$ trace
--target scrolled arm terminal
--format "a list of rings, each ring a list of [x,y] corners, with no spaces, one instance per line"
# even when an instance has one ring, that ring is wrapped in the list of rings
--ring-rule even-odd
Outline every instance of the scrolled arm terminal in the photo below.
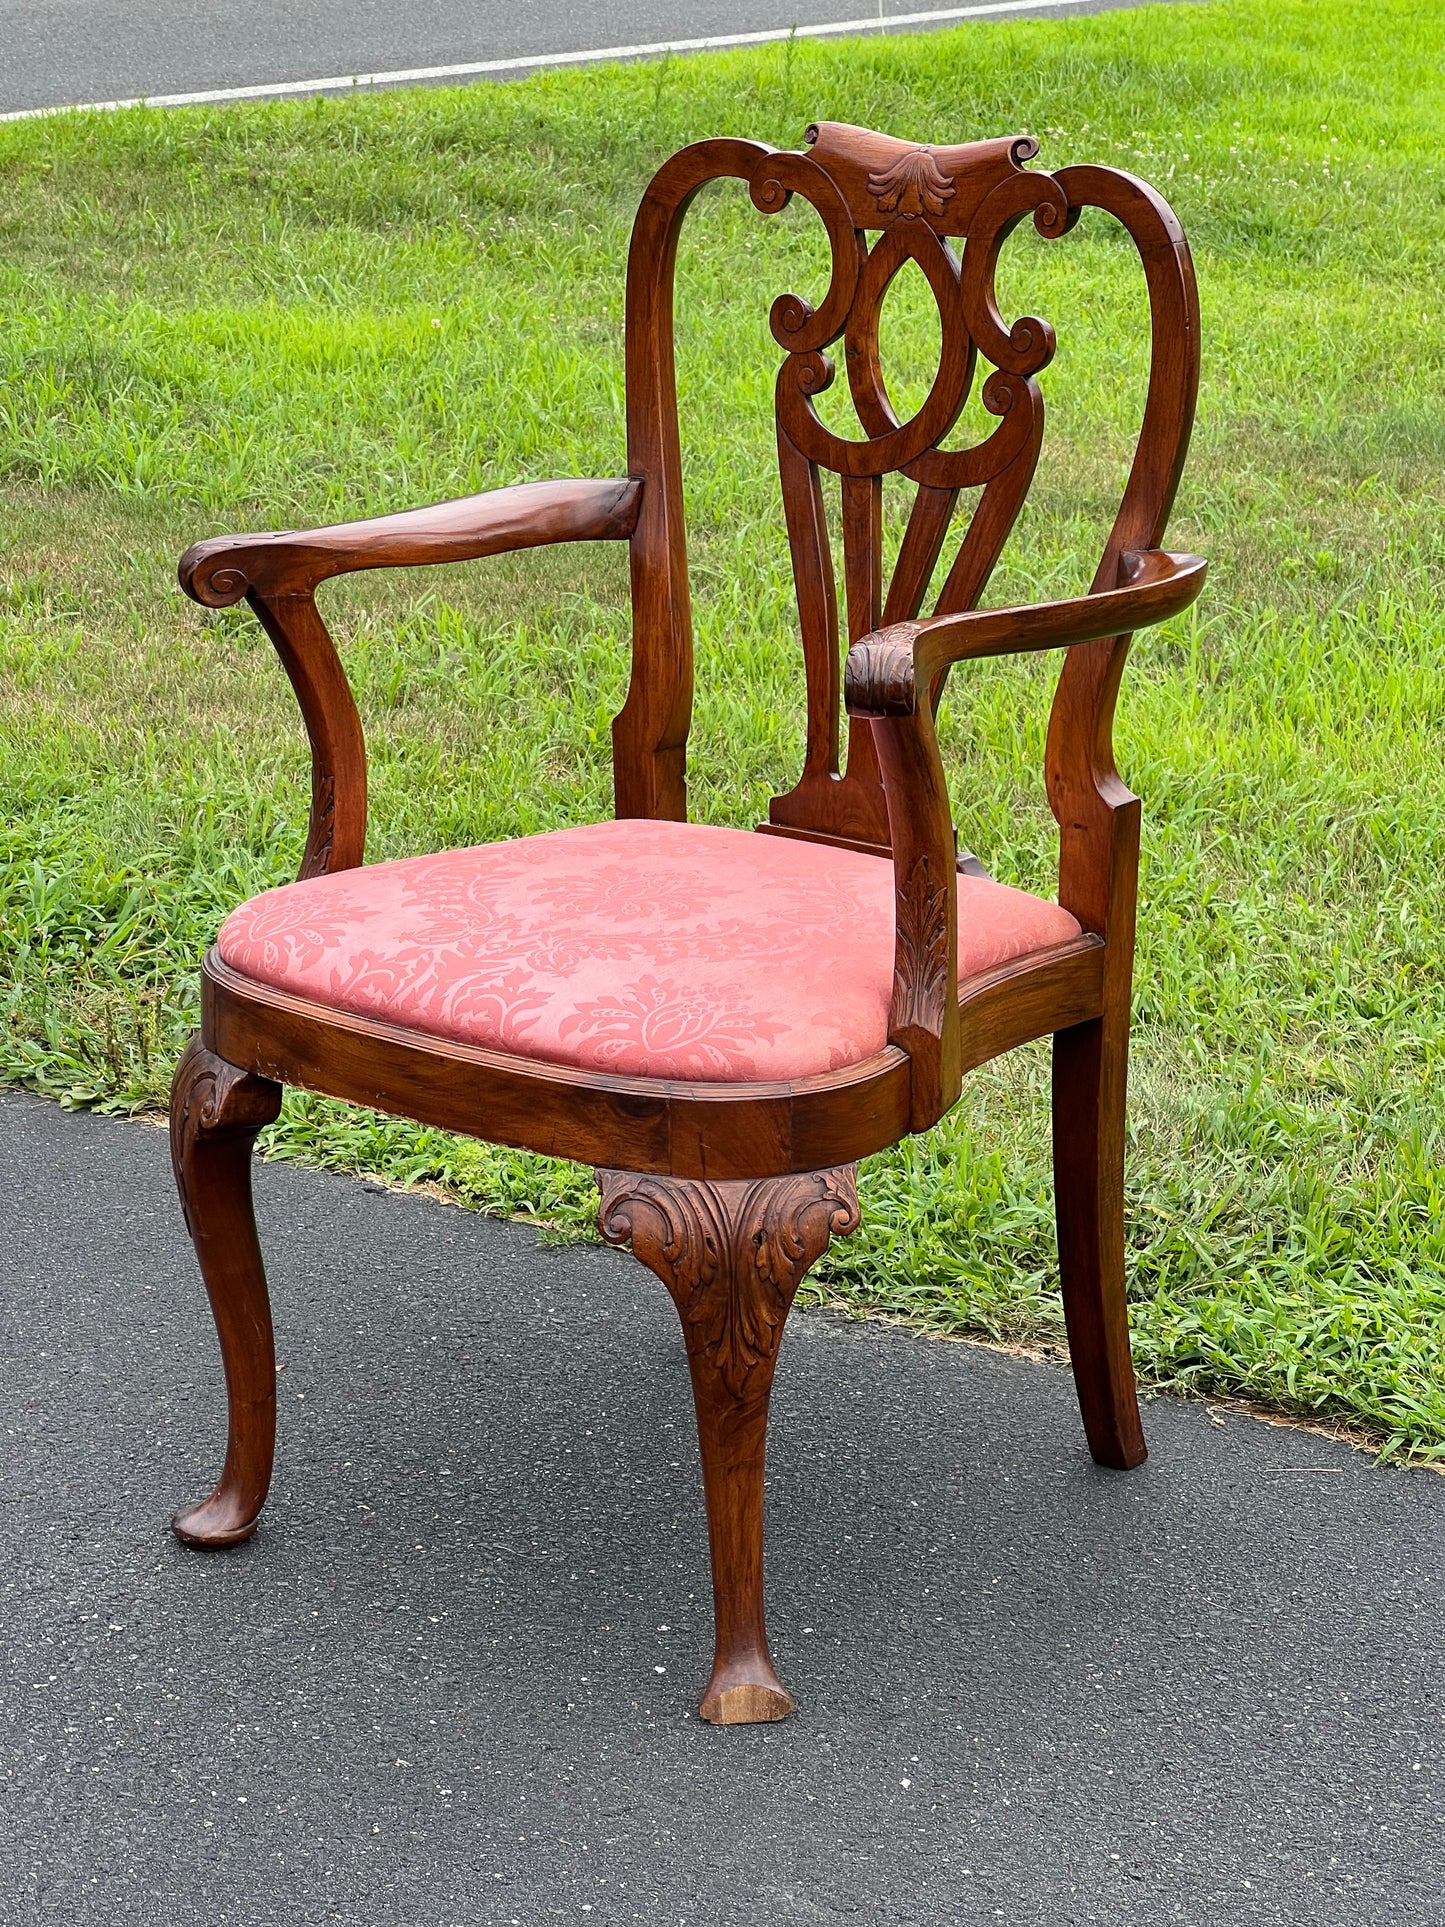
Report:
[[[567,480],[517,485],[428,507],[315,530],[210,538],[194,545],[180,558],[179,580],[187,595],[209,607],[227,607],[251,592],[266,598],[310,594],[324,579],[364,569],[455,562],[560,542],[629,538],[636,522],[643,483],[625,478],[610,480]]]
[[[628,538],[636,524],[643,483],[627,478],[522,484],[430,507],[315,530],[207,539],[189,548],[179,561],[179,580],[186,593],[202,605],[225,608],[246,598],[279,655],[302,713],[312,753],[312,809],[300,876],[309,877],[355,867],[364,860],[367,807],[366,749],[361,721],[342,663],[313,596],[318,584],[331,577],[363,569],[457,562],[560,542]]]
[[[851,647],[845,665],[845,702],[849,714],[870,718],[906,717],[916,713],[920,691],[927,692],[942,669],[960,661],[1066,647],[1114,635],[1126,635],[1177,615],[1197,598],[1203,586],[1207,565],[1200,557],[1152,549],[1120,557],[1124,585],[1116,589],[1063,601],[944,616],[898,624],[865,637]]]

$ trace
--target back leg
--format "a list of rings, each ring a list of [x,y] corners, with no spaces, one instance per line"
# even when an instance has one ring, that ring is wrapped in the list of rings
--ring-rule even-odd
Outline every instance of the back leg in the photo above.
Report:
[[[253,1533],[270,1484],[274,1454],[276,1403],[274,1344],[267,1288],[252,1207],[251,1158],[255,1137],[280,1111],[282,1086],[236,1068],[208,1051],[197,1036],[182,1055],[173,1083],[170,1113],[171,1153],[182,1205],[211,1304],[221,1348],[229,1401],[228,1443],[221,1477],[211,1497],[172,1519],[173,1531],[187,1544],[210,1547],[238,1544]]]
[[[1123,1168],[1128,1037],[1127,1007],[1123,1019],[1099,1018],[1055,1034],[1053,1054],[1053,1137],[1056,1214],[1062,1295],[1073,1371],[1087,1440],[1095,1461],[1119,1469],[1133,1468],[1148,1456],[1139,1414],[1130,1345],[1124,1269]]]

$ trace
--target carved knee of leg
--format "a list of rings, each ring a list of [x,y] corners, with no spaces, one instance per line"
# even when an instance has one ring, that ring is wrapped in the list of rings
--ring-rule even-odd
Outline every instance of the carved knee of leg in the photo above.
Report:
[[[173,1519],[173,1528],[186,1543],[207,1546],[236,1544],[253,1532],[271,1480],[275,1428],[275,1366],[269,1302],[251,1201],[250,1160],[255,1137],[280,1112],[281,1086],[237,1068],[207,1051],[197,1038],[185,1052],[176,1073],[171,1106],[171,1144],[178,1189],[215,1320],[227,1383],[229,1415],[227,1452],[221,1477],[210,1498]]]
[[[783,1327],[798,1285],[832,1238],[857,1228],[856,1171],[845,1168],[750,1181],[699,1181],[600,1170],[601,1232],[610,1243],[631,1243],[635,1255],[661,1278],[676,1302],[685,1336],[697,1415],[712,1559],[715,1614],[715,1666],[700,1707],[703,1717],[720,1724],[782,1718],[794,1704],[773,1669],[764,1624],[762,1557],[764,1460],[769,1392]]]

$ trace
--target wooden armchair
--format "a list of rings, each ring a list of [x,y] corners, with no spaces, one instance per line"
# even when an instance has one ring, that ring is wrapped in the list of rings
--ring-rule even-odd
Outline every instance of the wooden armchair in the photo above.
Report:
[[[771,1665],[762,1610],[764,1428],[778,1342],[798,1283],[832,1238],[856,1227],[855,1161],[935,1122],[957,1099],[965,1071],[1025,1041],[1052,1034],[1057,1221],[1064,1309],[1085,1430],[1095,1459],[1122,1468],[1143,1460],[1124,1290],[1122,1170],[1140,806],[1113,769],[1111,715],[1132,632],[1180,612],[1201,590],[1204,562],[1158,549],[1184,458],[1197,388],[1198,311],[1189,253],[1174,214],[1147,185],[1104,167],[1031,172],[1028,137],[935,148],[823,123],[796,154],[733,138],[701,141],[668,160],[643,196],[627,265],[627,477],[535,484],[320,531],[201,541],[179,565],[185,591],[210,607],[248,600],[278,651],[302,708],[313,755],[312,813],[300,880],[238,907],[203,964],[203,1024],[176,1071],[170,1124],[179,1189],[219,1331],[231,1407],[227,1455],[216,1491],[173,1523],[190,1545],[231,1545],[254,1531],[272,1470],[276,1392],[271,1321],[250,1196],[249,1153],[289,1084],[597,1167],[603,1237],[631,1246],[677,1301],[695,1392],[714,1579],[717,1654],[700,1712],[715,1723],[781,1718],[793,1705]],[[630,542],[634,633],[631,688],[614,726],[617,821],[365,868],[366,766],[361,722],[314,592],[329,576],[586,539]],[[783,505],[797,588],[808,703],[806,765],[757,834],[687,823],[684,766],[693,672],[672,331],[676,238],[694,193],[717,178],[742,179],[763,216],[802,194],[831,240],[831,282],[819,308],[785,294],[771,308]],[[1113,214],[1138,246],[1152,314],[1152,361],[1141,439],[1090,594],[1040,606],[973,612],[1032,479],[1044,424],[1037,376],[1055,349],[1047,323],[1000,318],[993,277],[1000,246],[1020,220],[1062,238],[1088,206]],[[1065,652],[1047,741],[1046,791],[1061,831],[1057,903],[1002,886],[957,852],[934,715],[949,667],[977,657],[1051,649]],[[928,277],[942,317],[941,365],[924,406],[900,425],[878,365],[879,303],[909,258]],[[814,411],[839,336],[862,438],[839,439]],[[820,471],[840,476],[848,653],[841,678],[836,594]],[[906,534],[884,593],[882,477],[897,473],[914,486]],[[982,355],[992,366],[981,399],[999,423],[977,446],[945,449]],[[929,618],[918,619],[962,490],[980,491]],[[849,714],[846,771],[839,770],[840,692]]]

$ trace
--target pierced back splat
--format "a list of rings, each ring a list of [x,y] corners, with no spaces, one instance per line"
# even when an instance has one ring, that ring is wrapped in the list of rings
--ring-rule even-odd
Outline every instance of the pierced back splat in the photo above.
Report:
[[[692,691],[691,633],[675,389],[672,306],[677,234],[690,199],[708,180],[741,178],[761,213],[774,214],[800,193],[820,216],[832,250],[829,288],[817,309],[797,295],[780,295],[770,311],[770,330],[785,354],[775,385],[779,466],[806,671],[808,718],[804,770],[795,788],[771,800],[769,831],[886,849],[890,842],[886,804],[869,723],[850,721],[846,774],[840,774],[841,640],[821,472],[840,477],[847,641],[918,615],[940,562],[961,490],[981,490],[937,598],[934,614],[975,607],[1025,499],[1041,446],[1044,404],[1035,377],[1055,352],[1053,330],[1033,316],[1005,325],[994,294],[996,262],[1007,235],[1026,217],[1048,239],[1066,234],[1083,205],[1105,206],[1130,229],[1144,259],[1153,309],[1155,361],[1133,474],[1095,586],[1112,586],[1122,548],[1147,545],[1162,529],[1187,442],[1195,389],[1187,367],[1160,375],[1161,321],[1185,324],[1197,353],[1197,313],[1183,240],[1166,206],[1133,178],[1106,169],[1071,168],[1056,176],[1026,168],[1038,145],[1027,136],[932,148],[836,123],[809,127],[807,152],[787,153],[742,140],[701,141],[668,160],[646,192],[634,229],[626,291],[629,471],[646,485],[632,544],[634,659],[628,699],[614,726],[618,815],[686,816],[684,761]],[[888,397],[879,355],[879,312],[892,281],[910,259],[923,273],[939,306],[940,360],[928,397],[910,421],[899,422]],[[891,580],[883,584],[882,481],[896,472],[915,485],[912,508]],[[833,434],[814,406],[836,375],[828,349],[841,338],[849,393],[863,433],[856,441]],[[1088,645],[1094,671],[1073,673],[1070,696],[1111,712],[1125,640],[1115,669],[1110,645]],[[943,449],[970,393],[980,356],[991,365],[980,400],[999,425],[973,447]]]

